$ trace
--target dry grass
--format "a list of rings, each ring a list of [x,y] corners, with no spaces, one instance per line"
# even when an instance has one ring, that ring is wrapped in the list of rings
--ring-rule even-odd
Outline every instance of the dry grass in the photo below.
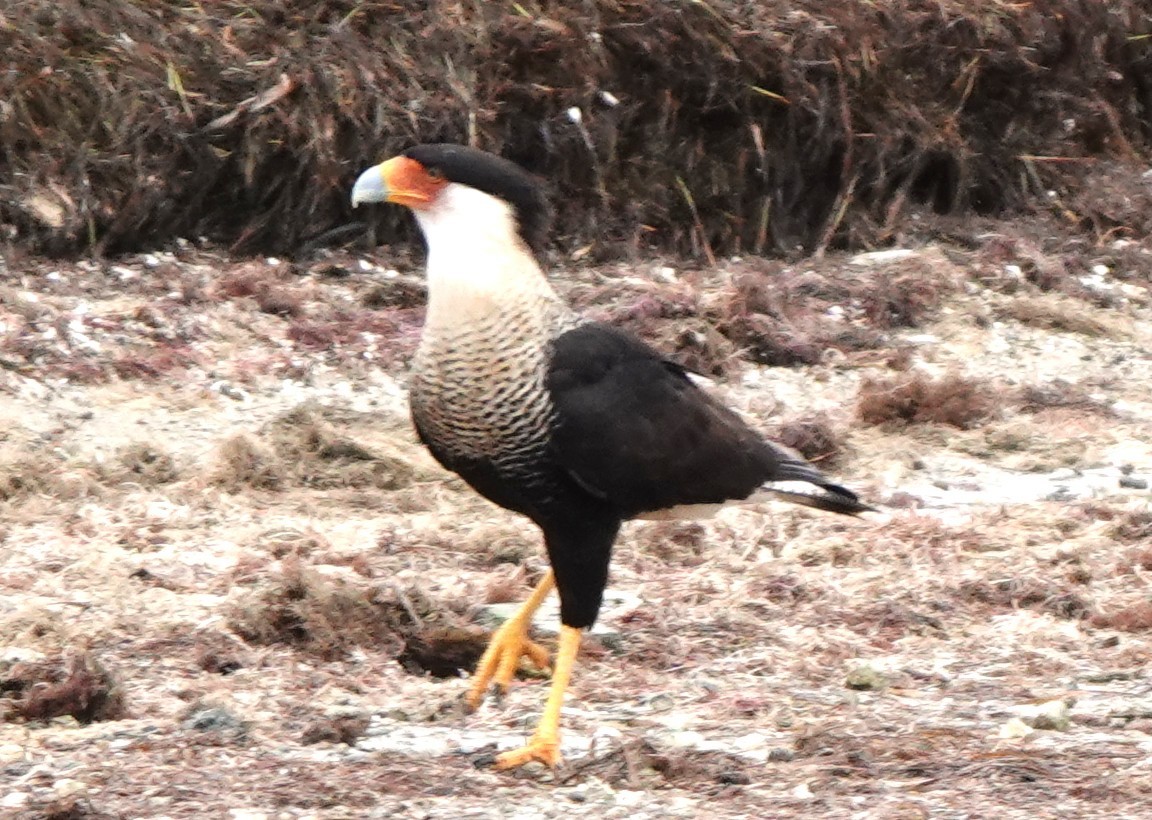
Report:
[[[995,388],[979,380],[952,374],[934,379],[920,372],[907,377],[880,379],[867,378],[861,384],[857,400],[857,418],[869,425],[937,423],[964,429],[971,429],[994,417],[1000,408]]]
[[[1024,385],[1020,389],[1017,401],[1020,410],[1029,413],[1039,413],[1055,409],[1065,409],[1109,415],[1114,414],[1106,403],[1092,396],[1088,386],[1059,379],[1048,383]]]
[[[557,202],[559,230],[572,247],[660,247],[697,255],[870,245],[891,238],[910,211],[998,213],[1077,182],[1095,159],[1138,168],[1149,137],[1143,111],[1149,19],[1137,0],[1102,5],[1056,0],[1031,5],[999,2],[833,6],[808,0],[748,4],[725,0],[679,7],[657,2],[455,7],[452,13],[421,5],[353,6],[333,0],[290,9],[266,0],[198,5],[130,2],[17,3],[6,12],[8,71],[0,80],[0,96],[7,104],[0,145],[8,169],[0,214],[22,237],[52,251],[121,251],[204,234],[240,249],[308,250],[349,236],[348,184],[360,168],[416,141],[473,141],[547,173]],[[1143,212],[1096,197],[1057,203],[1093,231],[1139,230]],[[392,236],[403,218],[391,210],[377,217]],[[579,107],[579,123],[564,112]]]
[[[271,450],[250,436],[241,434],[233,437],[222,443],[219,449],[218,465],[211,477],[213,482],[233,491],[238,491],[244,488],[260,490],[276,490],[283,486],[286,476],[282,465]]]
[[[31,452],[31,448],[19,448],[0,450],[0,502],[18,502],[33,496],[44,495],[72,499],[95,496],[100,493],[99,477],[102,471],[98,465],[87,464],[68,461],[59,453],[44,452],[42,448],[34,448],[37,452]]]
[[[233,608],[228,625],[246,640],[258,644],[284,643],[323,658],[337,658],[359,645],[391,645],[394,654],[403,641],[403,636],[414,631],[431,611],[426,606],[423,613],[416,609],[407,594],[397,591],[391,593],[341,577],[328,577],[307,566],[298,558],[290,557],[281,562],[279,570],[252,580],[256,588]]]
[[[785,421],[771,432],[772,439],[798,452],[808,461],[817,464],[824,470],[832,468],[843,454],[845,442],[843,433],[834,426],[827,414],[818,414],[812,417]]]
[[[670,280],[659,271],[650,279],[640,277],[629,267],[622,274],[592,286],[578,285],[568,293],[574,305],[593,317],[636,333],[695,372],[725,377],[737,371],[743,358],[764,365],[789,367],[822,363],[842,355],[852,360],[900,361],[900,346],[893,337],[902,330],[922,327],[937,318],[945,301],[956,293],[961,270],[935,249],[923,249],[894,264],[871,267],[838,259],[810,260],[801,267],[759,258],[731,261],[717,270],[676,272]]]
[[[1000,315],[1033,327],[1077,333],[1095,337],[1117,338],[1126,335],[1125,323],[1116,316],[1107,314],[1086,305],[1081,301],[1056,294],[1040,296],[1018,296],[1004,303],[1000,309]]]
[[[155,444],[140,442],[119,448],[108,463],[98,464],[96,472],[102,482],[106,484],[129,483],[144,486],[153,486],[171,483],[181,479],[180,471],[173,456]]]
[[[267,423],[256,438],[243,434],[229,439],[220,448],[217,468],[211,477],[213,482],[235,491],[242,488],[276,490],[291,486],[304,486],[322,489],[343,488],[369,488],[395,490],[408,486],[422,474],[411,460],[398,454],[396,445],[388,439],[387,432],[393,431],[406,442],[412,437],[409,431],[398,432],[395,418],[341,413],[320,406],[304,404]],[[374,425],[385,429],[383,438],[377,431],[376,443],[390,452],[378,452],[338,432],[329,418],[342,423],[345,429],[357,424],[367,429]]]
[[[69,716],[83,724],[99,721],[116,721],[128,716],[124,691],[117,679],[91,652],[85,651],[44,661],[17,663],[0,673],[0,706],[7,700],[6,719],[20,719],[28,721],[44,721],[61,716]]]

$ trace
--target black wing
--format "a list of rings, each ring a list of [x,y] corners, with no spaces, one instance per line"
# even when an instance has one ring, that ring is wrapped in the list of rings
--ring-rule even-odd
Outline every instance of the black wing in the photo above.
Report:
[[[556,339],[547,384],[559,418],[552,439],[552,456],[589,492],[613,504],[625,518],[687,504],[708,504],[743,499],[768,482],[797,481],[811,483],[813,492],[780,492],[789,500],[838,512],[855,513],[867,509],[850,491],[828,482],[814,467],[763,440],[733,412],[696,386],[682,369],[639,340],[613,327],[592,323],[568,332]]]

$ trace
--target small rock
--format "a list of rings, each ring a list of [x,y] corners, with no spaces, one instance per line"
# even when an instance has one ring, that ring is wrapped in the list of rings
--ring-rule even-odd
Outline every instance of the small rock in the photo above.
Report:
[[[200,731],[233,732],[241,732],[245,730],[245,722],[225,708],[201,706],[192,710],[183,721],[181,728]]]
[[[1018,719],[1035,730],[1061,731],[1067,731],[1070,726],[1070,703],[1064,699],[1058,699],[1039,704],[1022,706],[1017,708]]]
[[[692,748],[698,747],[706,740],[700,732],[688,730],[674,733],[669,739],[672,744],[679,747]]]
[[[860,691],[878,690],[886,687],[889,681],[887,675],[880,670],[867,664],[860,664],[848,672],[845,681],[845,686],[850,689]]]
[[[0,670],[4,670],[19,663],[33,663],[42,662],[48,658],[45,654],[32,649],[16,646],[7,646],[0,649]]]
[[[81,796],[87,793],[88,789],[88,785],[80,781],[67,778],[63,778],[54,782],[52,787],[54,794],[57,799],[61,799],[76,796]]]
[[[23,806],[29,802],[30,794],[23,792],[9,792],[0,798],[0,807],[5,808],[18,808]]]
[[[909,249],[891,249],[879,251],[869,252],[856,255],[848,261],[853,265],[876,265],[915,257],[919,255],[917,251]]]
[[[18,744],[4,744],[0,746],[0,764],[8,764],[25,760],[25,748]]]
[[[811,799],[815,796],[806,782],[795,787],[790,791],[790,795],[795,799]]]
[[[1000,729],[997,736],[1002,739],[1017,739],[1025,737],[1033,733],[1035,730],[1019,718],[1014,717],[1007,721]]]
[[[248,394],[243,390],[225,381],[216,381],[210,387],[222,395],[235,401],[242,401],[247,400]]]
[[[614,790],[607,784],[595,777],[585,782],[581,783],[568,789],[564,790],[563,794],[571,801],[579,803],[590,802],[594,804],[603,804],[612,801],[615,794]]]
[[[1148,484],[1147,480],[1126,475],[1119,478],[1119,484],[1120,488],[1137,489],[1143,490],[1148,488]]]

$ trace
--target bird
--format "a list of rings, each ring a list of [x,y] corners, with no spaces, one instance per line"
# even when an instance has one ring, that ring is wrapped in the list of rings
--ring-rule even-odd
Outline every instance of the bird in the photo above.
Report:
[[[873,509],[792,452],[765,439],[735,412],[702,388],[684,368],[625,330],[586,318],[567,305],[545,275],[543,261],[551,212],[541,182],[515,162],[470,146],[440,143],[416,145],[360,174],[351,191],[352,205],[386,202],[408,207],[426,241],[427,310],[410,374],[409,403],[416,434],[438,462],[491,502],[529,518],[541,531],[550,567],[520,609],[494,632],[474,674],[465,701],[477,709],[492,689],[506,693],[523,658],[551,674],[550,691],[536,729],[525,745],[496,756],[496,769],[511,769],[535,760],[553,768],[560,763],[560,712],[584,632],[597,620],[607,580],[612,549],[623,522],[634,519],[685,519],[706,517],[725,505],[756,500],[767,494],[833,513],[855,515]],[[554,588],[559,594],[561,622],[555,657],[528,636],[533,615]]]

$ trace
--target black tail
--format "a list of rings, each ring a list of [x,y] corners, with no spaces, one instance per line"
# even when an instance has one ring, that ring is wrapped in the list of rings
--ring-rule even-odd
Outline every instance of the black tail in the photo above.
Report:
[[[814,467],[783,452],[778,452],[779,461],[773,476],[765,488],[781,499],[794,503],[840,514],[853,515],[868,511],[875,511],[875,508],[861,502],[856,494],[844,487],[830,482]],[[806,487],[782,487],[774,485],[784,482],[802,482]]]

